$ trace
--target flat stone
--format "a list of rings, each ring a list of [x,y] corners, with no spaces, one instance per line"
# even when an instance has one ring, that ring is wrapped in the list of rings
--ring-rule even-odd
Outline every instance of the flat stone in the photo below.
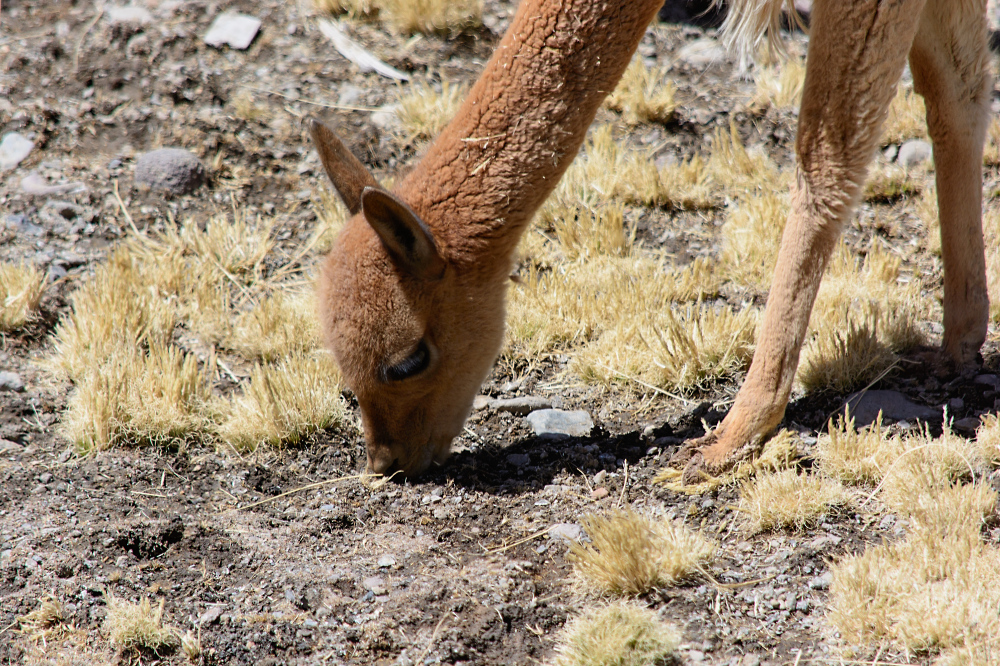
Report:
[[[390,555],[384,555],[378,559],[377,564],[379,568],[390,568],[396,566],[396,561],[394,557]]]
[[[582,410],[570,411],[555,409],[542,409],[533,412],[526,417],[537,436],[557,436],[584,437],[589,435],[594,427],[593,420],[587,412]]]
[[[135,169],[135,183],[155,189],[168,191],[174,194],[186,194],[200,186],[205,181],[205,170],[199,159],[187,150],[176,148],[162,148],[142,155],[138,158]]]
[[[0,455],[10,455],[20,453],[23,451],[23,447],[15,442],[6,439],[0,438]]]
[[[676,59],[696,68],[702,68],[707,67],[717,62],[724,61],[728,55],[726,50],[717,40],[709,38],[702,38],[689,43],[677,50]]]
[[[855,393],[848,397],[844,407],[848,407],[857,427],[873,423],[881,410],[884,419],[892,421],[912,420],[933,421],[942,421],[942,413],[937,409],[916,404],[912,402],[900,392],[888,390],[870,390],[863,393]]]
[[[932,157],[933,151],[930,143],[922,140],[911,140],[902,144],[900,148],[896,159],[897,163],[906,168],[914,167],[929,161]]]
[[[226,45],[238,50],[244,50],[248,48],[257,34],[261,26],[261,21],[253,16],[226,12],[216,17],[204,39],[205,44],[219,48]]]
[[[590,495],[593,500],[599,500],[604,498],[609,495],[609,490],[604,487],[599,487],[591,491]]]
[[[951,428],[958,433],[966,435],[974,435],[981,424],[981,419],[977,417],[967,417],[955,421],[951,424]]]
[[[997,375],[991,374],[984,374],[975,376],[974,383],[991,387],[995,389],[1000,387],[1000,379]]]
[[[475,395],[473,402],[473,411],[479,411],[488,407],[492,399],[487,396],[481,395]]]
[[[583,529],[579,524],[571,523],[559,523],[552,526],[548,531],[548,538],[561,540],[567,543],[571,542],[580,541],[583,536]]]
[[[29,155],[33,149],[35,144],[23,136],[15,132],[11,132],[4,135],[2,140],[0,140],[0,172],[10,170],[14,168]]]
[[[110,6],[105,8],[104,13],[108,20],[112,24],[122,24],[145,25],[153,22],[153,16],[151,12],[143,7],[131,5],[125,6]]]
[[[60,194],[81,192],[86,190],[86,186],[81,182],[76,181],[63,184],[50,184],[39,174],[34,170],[21,180],[21,190],[26,194],[34,196],[47,196]]]
[[[490,407],[494,410],[500,412],[507,412],[519,416],[525,416],[535,411],[543,409],[549,409],[553,406],[548,399],[538,396],[525,396],[520,397],[501,399],[495,399],[490,402]]]
[[[199,618],[199,624],[204,625],[210,625],[217,622],[225,609],[222,605],[216,605],[208,608]]]
[[[386,594],[387,590],[385,579],[381,577],[368,577],[362,580],[362,586],[377,596]]]
[[[506,457],[507,462],[512,465],[516,467],[521,467],[530,464],[530,455],[526,454],[517,453],[515,454],[511,454]]]
[[[16,373],[7,371],[0,372],[0,391],[7,391],[20,392],[24,390],[24,385],[20,376]]]

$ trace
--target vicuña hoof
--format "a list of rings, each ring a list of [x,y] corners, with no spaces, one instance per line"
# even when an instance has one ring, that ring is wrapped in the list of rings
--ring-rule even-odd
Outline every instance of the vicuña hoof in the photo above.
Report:
[[[717,477],[731,470],[739,463],[757,453],[762,447],[764,437],[758,438],[754,441],[732,446],[721,437],[718,430],[687,442],[673,455],[668,463],[670,467],[683,470],[682,481],[686,486],[704,481],[712,477]]]

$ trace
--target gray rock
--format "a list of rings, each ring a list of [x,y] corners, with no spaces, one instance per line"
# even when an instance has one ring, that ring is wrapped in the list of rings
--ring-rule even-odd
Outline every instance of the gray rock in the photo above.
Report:
[[[988,386],[995,389],[1000,387],[1000,379],[997,375],[991,374],[983,374],[975,377],[974,382],[977,384]]]
[[[898,146],[893,144],[888,146],[883,152],[883,156],[887,162],[893,162],[896,158],[898,154],[899,148]]]
[[[215,605],[208,608],[199,618],[199,624],[204,625],[210,625],[216,623],[223,613],[224,609],[223,605]]]
[[[896,161],[905,168],[915,167],[928,161],[932,158],[932,147],[929,142],[921,140],[911,140],[902,144],[899,150]]]
[[[0,172],[10,170],[14,168],[30,154],[34,147],[34,143],[23,136],[15,132],[11,132],[4,135],[2,140],[0,140]]]
[[[24,385],[20,376],[16,373],[7,371],[0,372],[0,391],[9,391],[20,392],[24,390]]]
[[[525,416],[535,411],[542,409],[548,409],[552,407],[551,402],[543,397],[535,396],[524,396],[512,398],[491,400],[490,406],[493,410],[501,412],[507,412],[519,416]]]
[[[951,428],[956,432],[966,435],[974,435],[981,424],[980,418],[976,417],[967,417],[955,421],[951,424]]]
[[[205,181],[205,170],[199,159],[189,151],[177,148],[164,148],[141,155],[137,161],[135,171],[135,180],[137,184],[144,185],[154,189],[165,190],[175,194],[186,194],[200,186]]]
[[[18,233],[36,236],[43,236],[46,232],[44,228],[31,222],[27,215],[20,213],[5,216],[4,223],[6,228]]]
[[[372,113],[369,117],[370,122],[377,127],[384,130],[395,127],[398,123],[398,112],[400,108],[398,104],[389,104],[381,106],[377,111]]]
[[[227,44],[234,49],[243,50],[248,48],[257,34],[261,26],[261,21],[255,17],[229,12],[217,15],[204,39],[205,44],[219,48]]]
[[[378,559],[377,564],[379,568],[390,568],[396,566],[396,561],[394,557],[390,555],[384,555]]]
[[[337,103],[342,106],[351,106],[358,105],[364,92],[361,88],[349,83],[341,85]]]
[[[479,411],[486,408],[490,405],[492,399],[487,396],[481,395],[475,395],[473,402],[473,407],[472,407],[474,411]]]
[[[548,538],[561,540],[567,543],[580,541],[583,536],[583,529],[579,524],[571,523],[559,523],[552,526],[548,531]]]
[[[110,6],[105,8],[104,13],[108,20],[112,24],[122,24],[145,25],[153,22],[153,16],[150,11],[140,6],[129,5],[125,6]]]
[[[526,418],[537,436],[554,435],[559,435],[575,437],[584,437],[590,434],[594,426],[593,421],[588,413],[582,410],[572,411],[567,411],[555,409],[543,409],[531,413]]]
[[[23,452],[23,447],[15,442],[6,439],[0,438],[0,455],[11,455]]]
[[[709,38],[702,38],[689,43],[677,50],[676,59],[695,68],[703,68],[726,59],[727,51],[717,40]]]
[[[506,457],[507,463],[517,467],[521,467],[530,464],[530,455],[526,454],[511,454]]]
[[[387,590],[385,579],[381,577],[370,577],[363,579],[362,584],[363,587],[373,593],[374,595],[379,596],[386,594]]]
[[[913,403],[900,392],[887,390],[870,390],[863,393],[856,393],[849,396],[844,406],[848,407],[857,427],[873,423],[881,410],[884,420],[894,421],[909,420],[938,421],[942,420],[942,414],[939,410]]]
[[[810,580],[809,587],[813,589],[822,590],[829,589],[833,576],[832,572],[828,571],[823,574]]]

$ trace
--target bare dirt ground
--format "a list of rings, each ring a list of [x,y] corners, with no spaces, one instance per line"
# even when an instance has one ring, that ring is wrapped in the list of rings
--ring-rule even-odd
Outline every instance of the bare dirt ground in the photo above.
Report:
[[[106,663],[137,658],[115,652],[102,629],[108,590],[120,598],[163,600],[165,623],[200,636],[204,664],[527,664],[552,658],[557,632],[581,607],[564,541],[544,533],[554,525],[579,523],[582,515],[628,504],[702,528],[722,545],[710,575],[643,599],[682,631],[683,662],[739,665],[819,663],[837,658],[839,639],[824,618],[831,560],[899,535],[891,520],[845,508],[806,530],[746,536],[734,510],[739,490],[728,486],[697,497],[673,492],[651,482],[679,442],[720,419],[741,378],[736,377],[683,401],[559,382],[560,357],[530,369],[500,364],[482,391],[493,396],[544,394],[568,408],[586,408],[599,424],[593,436],[580,440],[540,440],[520,418],[487,410],[475,413],[449,464],[416,481],[370,488],[353,477],[364,470],[363,440],[357,428],[319,433],[302,446],[243,458],[196,445],[180,451],[120,448],[79,458],[57,429],[70,389],[36,366],[51,350],[51,334],[72,293],[127,230],[115,189],[140,229],[161,227],[166,217],[203,219],[230,212],[234,201],[248,213],[277,217],[280,249],[290,253],[305,242],[317,221],[313,203],[327,184],[299,119],[315,111],[334,121],[358,155],[379,174],[396,173],[416,152],[373,123],[370,112],[324,107],[328,104],[374,109],[396,101],[397,85],[344,61],[313,26],[309,7],[291,2],[150,2],[153,24],[115,23],[98,5],[51,0],[5,2],[0,29],[0,133],[19,131],[37,144],[30,156],[0,181],[0,259],[30,261],[51,274],[39,320],[1,340],[0,369],[19,373],[25,390],[0,395],[0,663]],[[764,145],[776,161],[789,163],[795,112],[748,113],[744,108],[753,88],[727,61],[700,69],[674,59],[678,48],[715,30],[684,23],[656,23],[649,30],[639,52],[671,70],[682,106],[671,124],[628,137],[669,160],[693,155],[712,132],[734,120],[748,145]],[[516,8],[512,2],[487,2],[483,29],[459,35],[410,39],[369,23],[353,24],[353,37],[391,64],[412,73],[472,82]],[[933,377],[916,361],[880,383],[929,406],[952,402],[956,419],[992,410],[996,395],[968,377]],[[160,146],[181,146],[199,155],[210,171],[210,183],[190,195],[171,197],[133,187],[135,157]],[[716,252],[721,213],[661,212],[640,224],[638,235],[667,246],[680,264]],[[216,13],[231,8],[262,18],[262,31],[247,51],[210,48],[201,39]],[[18,621],[48,593],[62,600],[73,630],[46,643],[18,632]],[[803,434],[805,454],[844,395],[799,398],[789,409],[785,423]],[[82,182],[81,192],[31,196],[20,183],[33,170],[52,184]],[[920,233],[912,217],[902,216],[885,238],[903,246]],[[232,106],[244,94],[268,111],[258,121],[238,117]],[[184,663],[186,656],[139,654],[140,662]],[[994,342],[989,342],[983,374],[997,368]],[[903,660],[872,645],[868,659]],[[855,240],[873,232],[858,223],[847,232]]]

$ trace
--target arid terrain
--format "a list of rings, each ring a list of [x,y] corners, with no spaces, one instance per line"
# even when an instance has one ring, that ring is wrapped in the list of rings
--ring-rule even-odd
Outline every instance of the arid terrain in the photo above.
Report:
[[[713,558],[629,597],[680,636],[672,656],[682,663],[738,666],[845,663],[999,664],[1000,536],[996,512],[1000,380],[995,305],[981,367],[959,374],[939,367],[941,266],[933,185],[919,106],[906,72],[860,211],[849,224],[820,299],[784,430],[758,469],[686,492],[659,476],[678,445],[722,420],[747,368],[786,206],[806,35],[786,34],[791,61],[740,73],[708,18],[692,19],[678,2],[646,31],[636,63],[649,79],[638,93],[602,108],[583,153],[525,238],[511,291],[508,341],[448,462],[415,481],[363,478],[365,454],[357,406],[318,347],[310,297],[318,260],[342,218],[302,120],[312,113],[327,120],[376,176],[389,180],[408,170],[480,71],[516,10],[516,3],[486,0],[480,19],[415,30],[382,16],[322,12],[307,0],[138,0],[131,6],[52,0],[9,0],[0,8],[0,137],[15,133],[33,144],[28,155],[0,173],[0,262],[37,268],[45,289],[27,321],[0,332],[0,664],[554,664],[568,622],[618,596],[587,582],[568,545],[587,536],[588,517],[626,509],[700,533],[717,544]],[[315,413],[296,423],[253,391],[300,361],[325,372]],[[164,146],[189,150],[204,166],[205,182],[179,194],[138,182],[140,157]],[[595,425],[588,437],[538,436],[512,399],[532,397],[556,409],[587,411]],[[1000,275],[1000,133],[994,120],[987,149],[984,190],[990,279]],[[347,61],[316,26],[331,17],[365,50],[410,78],[396,81]],[[211,46],[203,39],[219,13],[237,11],[262,21],[248,49]],[[160,428],[168,388],[158,381],[189,361],[200,402]],[[885,426],[860,436],[830,423],[857,391],[869,391],[851,404],[865,424],[882,408]],[[151,633],[165,632],[155,648],[130,639],[118,626],[146,600]],[[111,362],[122,343],[134,345],[141,382]],[[791,468],[792,483],[770,491],[755,480]],[[143,359],[166,348],[180,360],[161,371]],[[813,479],[834,494],[809,507]],[[107,332],[108,347],[84,341],[82,330]],[[275,303],[277,324],[262,324],[264,303]],[[899,570],[934,570],[912,585]],[[869,453],[837,453],[844,441],[856,442]],[[968,521],[931,515],[947,505]],[[126,322],[126,301],[148,307]]]

